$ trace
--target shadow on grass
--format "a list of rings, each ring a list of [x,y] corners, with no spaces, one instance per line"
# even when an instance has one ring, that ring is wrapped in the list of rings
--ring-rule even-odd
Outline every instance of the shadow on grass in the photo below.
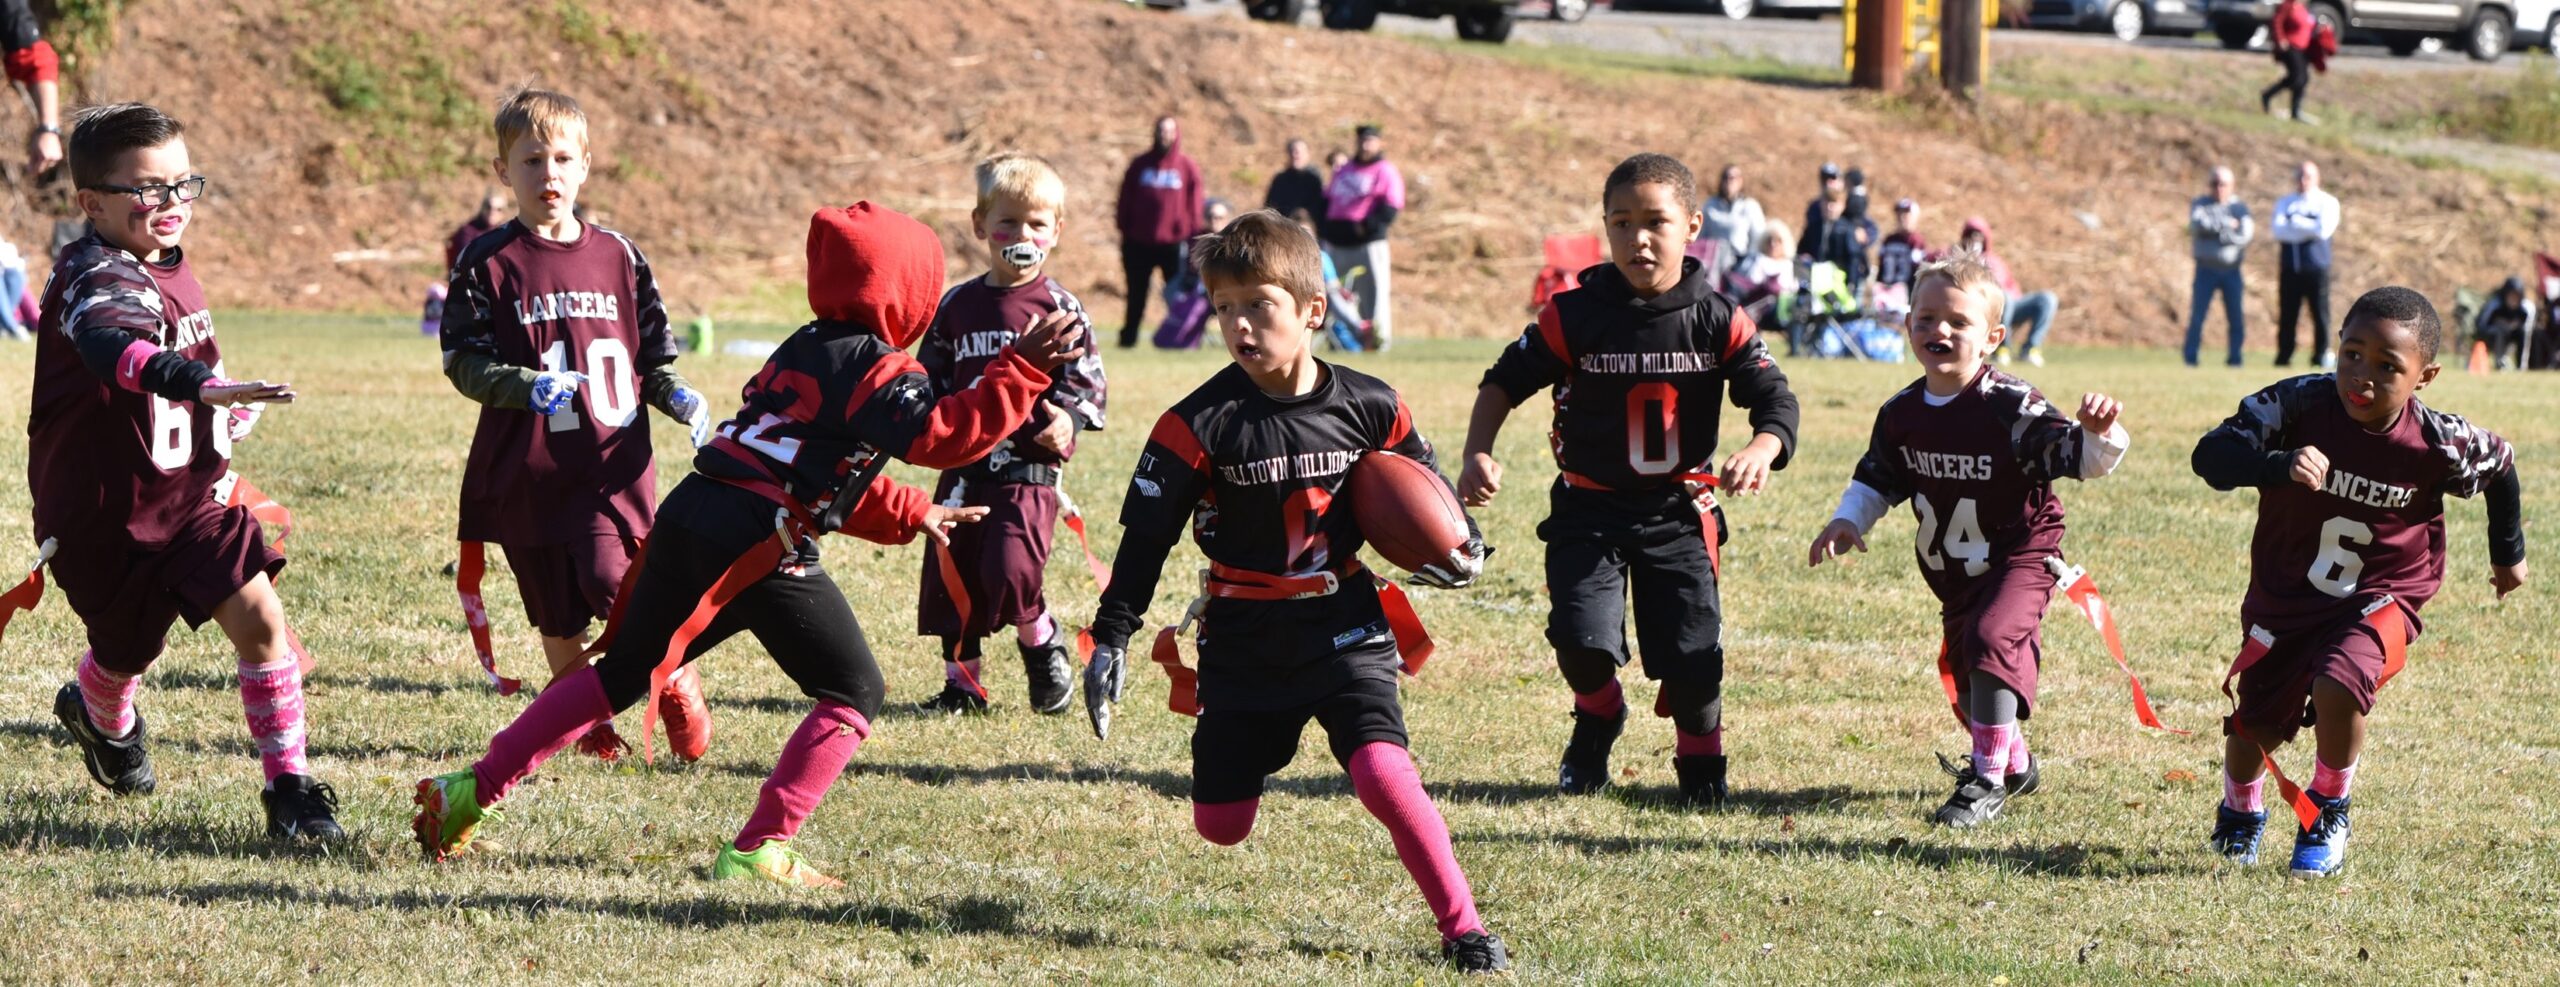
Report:
[[[938,787],[1024,782],[1085,784],[1106,783],[1134,783],[1168,799],[1190,799],[1193,778],[1187,773],[1078,764],[1073,766],[1022,762],[988,766],[856,761],[847,770],[853,774],[899,778],[913,783]],[[1493,782],[1465,780],[1445,783],[1425,782],[1426,789],[1438,803],[1514,804],[1559,797],[1554,785],[1543,782]],[[1349,798],[1355,795],[1346,775],[1330,773],[1313,776],[1273,777],[1266,782],[1266,794],[1281,793],[1303,798]],[[753,762],[727,762],[717,770],[746,777],[764,778],[771,767]]]
[[[2148,851],[2116,846],[2073,842],[2041,846],[1976,847],[1890,838],[1880,840],[1811,837],[1727,838],[1625,836],[1564,832],[1516,832],[1484,831],[1455,834],[1461,842],[1547,844],[1573,847],[1587,854],[1603,856],[1655,851],[1836,859],[1851,862],[1889,860],[1942,871],[1958,865],[1983,865],[2042,876],[2105,879],[2184,872],[2197,869],[2151,859]]]

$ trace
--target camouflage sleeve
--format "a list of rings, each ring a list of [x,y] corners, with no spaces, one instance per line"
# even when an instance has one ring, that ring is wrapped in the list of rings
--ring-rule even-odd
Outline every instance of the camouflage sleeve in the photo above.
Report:
[[[2030,480],[2041,484],[2064,478],[2081,478],[2086,458],[2091,455],[2089,435],[2031,386],[2002,387],[1997,393],[1996,407],[2009,424],[2013,457]]]
[[[64,294],[69,308],[60,325],[89,371],[125,390],[154,394],[172,401],[196,401],[203,385],[214,377],[211,367],[162,348],[165,319],[164,300],[155,283],[130,253],[98,247],[74,262],[73,282]]]
[[[1075,314],[1077,328],[1083,332],[1085,355],[1057,369],[1048,398],[1063,407],[1083,431],[1097,431],[1105,428],[1106,418],[1107,381],[1093,326],[1088,314],[1077,298],[1063,289],[1055,289],[1056,300],[1062,308]]]
[[[2244,399],[2235,413],[2201,438],[2190,460],[2193,470],[2216,490],[2263,487],[2285,482],[2294,452],[2288,428],[2295,417],[2332,386],[2328,375],[2311,375],[2280,381]]]
[[[495,335],[495,304],[486,270],[486,253],[467,250],[451,274],[440,326],[444,373],[460,393],[478,403],[499,408],[529,409],[536,370],[500,360]]]
[[[639,350],[633,360],[641,373],[640,391],[643,402],[672,417],[678,414],[671,406],[674,394],[688,382],[671,367],[677,361],[679,351],[662,298],[645,255],[626,237],[614,234],[627,251],[632,267],[632,298]]]
[[[2457,415],[2421,406],[2428,441],[2444,461],[2446,475],[2442,489],[2447,495],[2469,498],[2479,495],[2501,475],[2511,473],[2515,467],[2513,447],[2501,437]]]

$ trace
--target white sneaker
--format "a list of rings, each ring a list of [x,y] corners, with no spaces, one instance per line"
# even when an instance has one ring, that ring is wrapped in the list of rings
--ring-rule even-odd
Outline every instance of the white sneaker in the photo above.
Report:
[[[2046,364],[2040,351],[2029,351],[2022,357],[2026,362],[2032,366],[2041,368]]]

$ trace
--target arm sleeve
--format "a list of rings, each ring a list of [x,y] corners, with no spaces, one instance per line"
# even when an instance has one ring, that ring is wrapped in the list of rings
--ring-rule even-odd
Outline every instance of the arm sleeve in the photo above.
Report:
[[[2253,240],[2255,235],[2255,225],[2253,216],[2245,206],[2240,207],[2235,233],[2227,234],[2227,242],[2236,246],[2245,245]]]
[[[2342,223],[2342,208],[2333,196],[2322,201],[2317,218],[2318,223],[2317,238],[2325,240],[2334,237]]]
[[[1159,418],[1138,460],[1119,518],[1125,531],[1115,555],[1112,577],[1099,603],[1093,628],[1098,645],[1124,647],[1139,627],[1155,593],[1164,564],[1207,485],[1207,458],[1189,424],[1173,410]]]
[[[513,409],[529,409],[537,371],[506,363],[493,356],[467,350],[447,352],[445,362],[445,374],[460,393],[476,402],[493,407]],[[649,384],[644,380],[644,394]]]
[[[1846,520],[1852,523],[1858,533],[1864,537],[1893,505],[1893,501],[1875,489],[1853,479],[1844,490],[1838,505],[1833,514],[1833,520]]]
[[[636,327],[640,350],[633,358],[641,374],[641,397],[643,402],[673,417],[670,403],[677,388],[685,386],[687,381],[672,369],[679,352],[664,304],[647,259],[627,238],[620,238],[629,252],[633,270],[632,300],[636,308]]]
[[[59,75],[59,61],[57,53],[47,41],[39,38],[26,47],[10,50],[5,57],[5,69],[8,79],[13,82],[29,86],[56,81]]]
[[[1552,300],[1543,305],[1536,319],[1512,345],[1503,350],[1479,384],[1499,388],[1513,408],[1536,393],[1562,382],[1569,367],[1563,350],[1564,338],[1557,308]]]
[[[972,386],[935,400],[922,371],[913,359],[899,352],[875,364],[870,376],[877,382],[855,402],[851,422],[855,434],[909,463],[935,469],[956,469],[979,460],[1027,419],[1051,379],[1018,353],[1008,350]]]
[[[1098,431],[1105,427],[1108,384],[1094,327],[1088,313],[1076,299],[1069,295],[1064,301],[1076,315],[1078,328],[1082,330],[1086,342],[1084,355],[1052,372],[1053,382],[1048,397],[1067,411],[1082,431]]]
[[[2491,562],[2499,566],[2510,566],[2523,562],[2526,556],[2526,544],[2521,522],[2520,482],[2516,471],[2511,468],[2502,472],[2489,482],[2483,492],[2488,518],[2488,535]]]
[[[65,295],[74,302],[61,328],[70,338],[85,368],[123,390],[153,394],[172,401],[198,401],[202,386],[215,376],[209,366],[158,346],[164,301],[149,275],[127,256],[120,255],[82,270]]]
[[[1141,534],[1133,529],[1125,532],[1115,553],[1110,582],[1101,596],[1092,630],[1098,647],[1124,647],[1143,624],[1144,614],[1151,604],[1160,580],[1162,569],[1177,541],[1178,535]]]
[[[1381,201],[1374,204],[1362,222],[1362,232],[1367,239],[1375,240],[1384,238],[1400,214],[1401,207]]]
[[[2285,444],[2288,424],[2303,403],[2313,398],[2320,378],[2308,377],[2279,382],[2244,400],[2237,411],[2200,440],[2190,459],[2194,472],[2217,491],[2272,486],[2285,482],[2290,472],[2294,450]]]
[[[2029,388],[2002,394],[2015,400],[2003,417],[2009,421],[2013,457],[2028,477],[2041,484],[2064,478],[2082,478],[2089,468],[2093,453],[2091,436],[2040,393]]]
[[[643,402],[672,418],[679,417],[678,412],[672,407],[673,397],[679,389],[690,386],[688,381],[670,365],[660,365],[647,369],[640,380],[640,391]],[[530,383],[528,382],[528,404]]]
[[[1730,384],[1730,399],[1735,406],[1746,410],[1754,433],[1774,436],[1781,443],[1780,453],[1771,461],[1772,470],[1783,469],[1791,460],[1799,423],[1799,406],[1785,375],[1770,354],[1751,317],[1739,308],[1730,309],[1727,339],[1719,362]]]
[[[2212,206],[2208,204],[2192,205],[2190,210],[2189,229],[2191,235],[2198,237],[2219,237],[2223,231]]]
[[[960,387],[960,382],[955,379],[956,356],[952,349],[940,309],[916,346],[916,357],[934,394],[938,396],[952,393]],[[945,303],[949,301],[952,293],[946,292]]]
[[[515,409],[529,409],[536,370],[500,360],[495,336],[496,314],[484,258],[467,254],[454,268],[440,323],[440,336],[445,374],[461,394],[487,406]]]
[[[2129,434],[2120,421],[2111,425],[2106,432],[2086,439],[2087,444],[2081,463],[2080,479],[2095,479],[2112,474],[2118,467],[2129,448]]]
[[[930,504],[930,498],[922,489],[902,484],[884,475],[873,479],[838,531],[868,541],[884,544],[901,545],[910,542],[920,530]]]

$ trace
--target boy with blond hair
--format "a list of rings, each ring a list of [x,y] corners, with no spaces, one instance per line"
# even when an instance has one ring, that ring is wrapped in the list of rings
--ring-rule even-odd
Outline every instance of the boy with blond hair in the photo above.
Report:
[[[529,88],[507,96],[496,113],[494,175],[512,190],[519,215],[465,247],[452,272],[441,328],[445,374],[460,392],[483,406],[464,473],[459,522],[466,615],[486,634],[476,586],[484,543],[497,543],[516,576],[527,616],[538,630],[554,682],[583,666],[590,623],[610,615],[625,572],[652,523],[657,474],[643,403],[686,425],[698,447],[711,426],[707,401],[671,368],[678,352],[648,262],[627,237],[575,216],[591,162],[590,125],[574,99]],[[688,761],[707,751],[709,723],[696,678],[687,673],[662,699],[671,747]],[[611,760],[623,746],[608,724],[581,740],[581,748]]]
[[[1919,526],[1914,545],[1924,580],[1942,603],[1942,673],[1951,676],[1955,705],[1972,738],[1972,756],[1964,766],[1948,768],[1957,780],[1953,795],[1931,816],[1934,824],[1967,829],[1996,819],[2008,797],[2036,791],[2039,768],[2027,749],[2021,722],[2034,713],[2041,656],[2040,622],[2056,588],[2064,514],[2052,484],[2060,478],[2092,479],[2112,473],[2129,445],[2117,402],[2100,393],[2084,395],[2075,421],[2066,418],[2029,383],[1990,367],[1987,360],[2008,334],[2000,319],[2005,302],[1997,274],[1977,252],[1962,250],[1918,269],[1907,333],[1924,375],[1885,403],[1834,516],[1810,547],[1809,566],[1866,547],[1864,537],[1892,506],[1908,499]]]
[[[942,640],[947,684],[924,708],[946,712],[984,712],[989,706],[980,663],[983,639],[1003,627],[1013,628],[1022,655],[1030,704],[1039,714],[1063,713],[1073,696],[1075,673],[1059,626],[1048,610],[1042,578],[1064,502],[1060,481],[1079,432],[1103,428],[1106,384],[1098,348],[1088,348],[1082,357],[1058,367],[1034,414],[982,459],[943,473],[934,496],[945,507],[985,507],[987,518],[925,548],[918,631]],[[989,247],[990,270],[945,292],[917,356],[937,394],[953,394],[975,383],[1027,328],[1053,312],[1069,312],[1077,329],[1090,334],[1091,323],[1078,299],[1044,271],[1060,238],[1065,212],[1065,185],[1051,164],[1034,155],[1009,151],[987,158],[976,167],[977,203],[971,215],[973,234]]]

